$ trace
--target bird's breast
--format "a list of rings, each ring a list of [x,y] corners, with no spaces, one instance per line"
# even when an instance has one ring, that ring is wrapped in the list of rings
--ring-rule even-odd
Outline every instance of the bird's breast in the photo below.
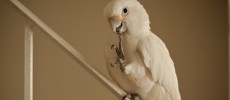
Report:
[[[137,52],[137,46],[139,39],[134,37],[129,36],[125,36],[123,40],[123,47],[122,45],[124,52],[124,53],[127,58],[127,61],[129,57],[131,60],[134,56],[135,52]]]

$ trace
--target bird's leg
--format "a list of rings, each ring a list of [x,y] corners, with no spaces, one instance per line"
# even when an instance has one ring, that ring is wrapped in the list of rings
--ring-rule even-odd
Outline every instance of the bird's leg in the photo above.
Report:
[[[121,69],[121,71],[123,71],[123,67],[125,66],[126,59],[123,52],[122,44],[122,40],[123,38],[121,33],[117,34],[119,35],[119,43],[117,48],[117,46],[113,44],[111,47],[111,49],[115,49],[116,53],[118,57],[115,63],[110,65],[113,67],[116,66],[119,64]]]
[[[122,99],[123,100],[141,100],[141,99],[138,94],[129,94],[125,95]]]
[[[115,49],[117,56],[119,54],[119,50],[117,46],[113,44],[111,47],[111,49]],[[114,64],[111,64],[111,67],[115,67],[118,66],[119,62],[118,63],[118,58]]]
[[[118,52],[119,51],[118,55],[118,59],[121,67],[124,67],[125,65],[126,58],[125,57],[123,50],[122,46],[123,47],[122,43],[123,45],[122,41],[123,37],[122,34],[119,34],[119,46],[118,50],[119,48]]]

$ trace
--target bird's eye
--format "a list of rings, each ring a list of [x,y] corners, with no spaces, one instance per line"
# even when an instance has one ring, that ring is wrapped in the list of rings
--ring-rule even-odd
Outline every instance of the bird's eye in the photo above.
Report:
[[[125,6],[125,8],[123,8],[123,14],[126,15],[128,14],[128,10]]]

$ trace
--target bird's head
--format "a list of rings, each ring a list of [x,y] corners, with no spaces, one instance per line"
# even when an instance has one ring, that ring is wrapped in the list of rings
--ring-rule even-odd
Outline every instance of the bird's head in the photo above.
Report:
[[[104,9],[104,14],[105,16],[108,20],[114,32],[120,34],[120,33],[124,33],[128,31],[128,33],[133,34],[137,34],[141,32],[150,30],[149,24],[150,24],[148,15],[142,5],[136,0],[113,0],[109,3],[108,3]]]

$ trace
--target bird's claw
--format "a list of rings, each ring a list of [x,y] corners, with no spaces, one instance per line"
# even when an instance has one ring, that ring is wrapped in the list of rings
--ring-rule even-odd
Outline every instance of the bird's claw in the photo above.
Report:
[[[125,62],[126,62],[124,58],[125,57],[120,57],[118,53],[117,56],[118,54],[118,57],[115,63],[111,64],[111,67],[115,67],[119,65],[122,67],[125,66]]]
[[[112,45],[111,48],[111,49],[115,49],[117,56],[118,56],[116,62],[113,64],[111,64],[111,67],[114,67],[120,65],[120,67],[126,66],[125,65],[126,59],[122,50],[123,49],[118,48],[116,45]],[[120,47],[120,46],[119,45],[119,47]]]
[[[111,49],[113,49],[117,50],[119,48],[117,46],[113,44],[111,47]]]
[[[117,63],[117,62],[113,64],[110,64],[111,67],[115,67],[118,66]]]
[[[139,94],[129,94],[125,95],[122,99],[123,100],[141,100],[139,96],[137,95]]]
[[[119,45],[117,46],[113,44],[111,45],[111,49],[114,49],[115,50],[118,57],[117,58],[116,62],[113,64],[110,65],[113,67],[120,65],[120,66],[122,70],[125,65],[126,59],[123,52],[122,43],[122,38],[123,40],[122,34],[119,33],[118,36],[119,34]]]

